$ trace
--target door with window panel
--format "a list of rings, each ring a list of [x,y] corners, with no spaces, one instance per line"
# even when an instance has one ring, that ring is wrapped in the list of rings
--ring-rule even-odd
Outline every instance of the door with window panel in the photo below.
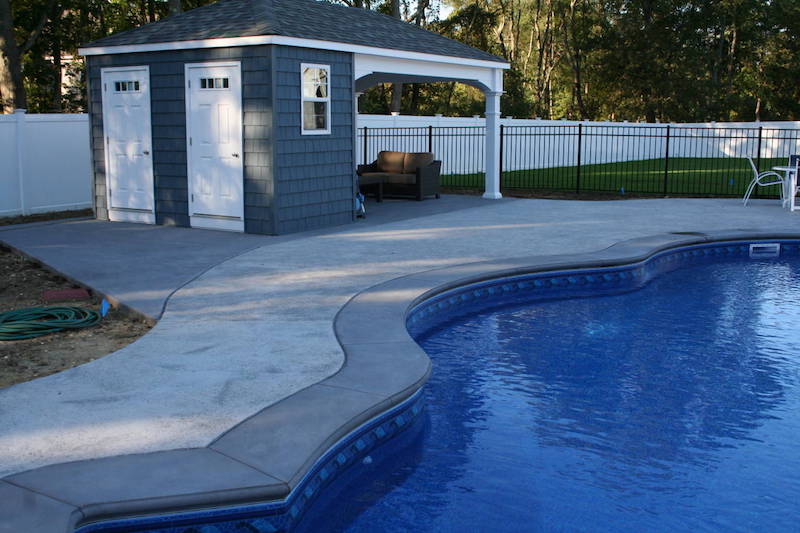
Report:
[[[211,227],[221,229],[243,230],[243,173],[241,79],[239,64],[212,64],[187,65],[187,123],[190,196],[190,212],[193,226]]]
[[[120,219],[118,214],[124,219],[133,211],[152,212],[154,207],[153,173],[149,83],[149,72],[147,67],[110,68],[102,69],[103,124],[106,148],[108,197],[110,210],[127,210],[127,214],[114,212],[110,213],[112,220]]]

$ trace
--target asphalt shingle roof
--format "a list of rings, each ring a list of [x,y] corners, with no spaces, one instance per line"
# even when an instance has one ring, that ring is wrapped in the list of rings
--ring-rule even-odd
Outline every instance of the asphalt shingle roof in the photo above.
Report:
[[[86,47],[104,47],[147,44],[206,39],[272,35],[320,40],[375,47],[499,62],[506,62],[501,58],[416,26],[370,10],[348,7],[315,0],[220,0],[212,4],[198,8],[134,29],[109,36],[89,43]]]

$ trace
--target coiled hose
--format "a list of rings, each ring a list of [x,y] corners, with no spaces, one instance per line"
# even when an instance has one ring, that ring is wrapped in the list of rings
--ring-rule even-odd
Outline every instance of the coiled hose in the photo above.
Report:
[[[70,306],[56,306],[52,307],[39,307],[29,308],[0,313],[0,340],[17,340],[33,338],[67,329],[77,329],[96,325],[101,319],[100,314],[93,310]]]

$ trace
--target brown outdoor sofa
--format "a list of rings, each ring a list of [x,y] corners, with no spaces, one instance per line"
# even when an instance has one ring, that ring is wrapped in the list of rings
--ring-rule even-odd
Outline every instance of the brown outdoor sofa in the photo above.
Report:
[[[381,151],[378,155],[377,160],[370,164],[357,166],[357,172],[362,189],[371,188],[376,189],[377,200],[382,202],[383,196],[412,197],[419,201],[423,200],[427,196],[440,197],[440,183],[441,161],[434,160],[434,154],[428,152],[416,153]]]

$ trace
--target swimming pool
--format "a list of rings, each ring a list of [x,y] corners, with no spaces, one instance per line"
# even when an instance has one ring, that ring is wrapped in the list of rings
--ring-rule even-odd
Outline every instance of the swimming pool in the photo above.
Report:
[[[743,531],[759,527],[777,531],[794,529],[799,472],[791,441],[797,433],[797,342],[791,326],[796,322],[797,273],[800,242],[790,235],[692,234],[661,235],[622,242],[604,251],[583,255],[522,258],[461,266],[394,279],[360,293],[340,311],[334,325],[349,362],[325,383],[336,386],[346,378],[353,387],[383,387],[396,397],[353,418],[338,418],[332,425],[316,416],[316,424],[346,429],[311,458],[283,499],[232,498],[211,491],[192,506],[140,505],[142,511],[89,519],[77,529],[80,533],[108,532],[215,533],[247,531],[403,531],[658,530]],[[286,419],[287,425],[266,425],[261,435],[270,443],[275,432],[290,432],[305,421]],[[298,393],[286,400],[322,412],[337,412]],[[407,334],[411,333],[430,352],[436,366],[430,383],[424,388],[430,361]],[[768,259],[778,239],[784,239],[778,258]],[[367,316],[376,326],[363,329]],[[720,271],[699,275],[712,266]]]
[[[686,531],[795,531],[800,509],[800,453],[796,453],[800,427],[800,261],[797,243],[785,243],[778,258],[752,257],[749,243],[722,243],[666,251],[643,263],[623,267],[519,276],[456,289],[421,303],[409,316],[409,329],[434,361],[434,370],[425,391],[426,412],[405,437],[385,445],[325,491],[298,527],[298,531]]]

